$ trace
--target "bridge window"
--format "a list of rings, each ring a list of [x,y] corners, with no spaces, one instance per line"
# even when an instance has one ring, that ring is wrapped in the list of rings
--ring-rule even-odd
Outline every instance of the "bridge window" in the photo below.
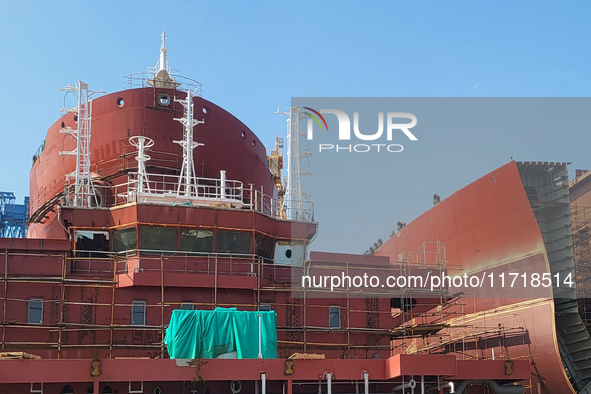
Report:
[[[131,325],[146,325],[146,301],[140,300],[132,300],[132,312]]]
[[[266,259],[271,259],[273,255],[273,251],[274,241],[270,238],[256,233],[255,238],[255,254],[262,257]]]
[[[217,252],[222,253],[247,254],[251,254],[250,250],[252,234],[249,232],[227,231],[218,231],[217,236]]]
[[[109,252],[109,233],[106,231],[81,231],[77,230],[75,234],[75,241],[76,257],[105,257],[106,254],[101,252]]]
[[[140,226],[139,244],[143,254],[155,254],[157,255],[166,254],[162,251],[175,251],[176,247],[177,229],[175,228],[159,226]]]
[[[43,324],[43,298],[30,298],[28,301],[28,309],[27,322],[31,324]]]
[[[119,230],[114,230],[113,235],[113,249],[115,252],[130,251],[137,249],[137,235],[135,227],[128,228]]]
[[[201,252],[206,253],[213,252],[214,235],[213,231],[208,231],[192,229],[182,229],[180,236],[180,251],[197,252]]]
[[[192,302],[188,301],[186,302],[181,303],[180,308],[182,310],[194,310],[194,306]]]

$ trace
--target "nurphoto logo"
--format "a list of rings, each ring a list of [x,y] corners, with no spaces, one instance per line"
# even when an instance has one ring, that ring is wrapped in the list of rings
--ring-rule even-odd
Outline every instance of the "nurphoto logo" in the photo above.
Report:
[[[399,131],[412,141],[418,141],[417,137],[409,130],[417,125],[417,117],[411,113],[401,112],[387,112],[385,117],[383,112],[378,112],[378,128],[376,132],[371,133],[361,132],[359,125],[359,112],[353,112],[353,130],[354,138],[363,141],[375,141],[376,143],[345,144],[319,144],[319,152],[333,151],[334,152],[354,152],[363,153],[372,151],[383,152],[402,152],[404,148],[401,144],[395,143],[377,143],[379,140],[383,140],[384,128],[386,131],[385,141],[390,142]],[[309,107],[302,107],[309,112],[303,112],[307,117],[307,139],[311,141],[314,137],[314,120],[322,131],[325,127],[329,131],[328,125],[323,114],[331,114],[336,116],[338,123],[338,141],[352,141],[351,124],[350,117],[343,111],[335,109],[320,109],[320,112]],[[403,119],[410,120],[410,122],[401,122]]]

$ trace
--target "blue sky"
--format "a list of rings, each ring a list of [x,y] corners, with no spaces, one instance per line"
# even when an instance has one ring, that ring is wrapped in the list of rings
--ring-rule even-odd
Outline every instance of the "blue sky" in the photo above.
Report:
[[[355,2],[351,1],[295,2],[266,1],[88,2],[34,2],[5,2],[0,18],[0,72],[4,91],[0,96],[0,190],[16,192],[19,203],[28,192],[28,176],[32,155],[43,140],[47,129],[60,115],[63,97],[59,87],[80,79],[111,92],[123,89],[123,74],[141,71],[157,62],[161,28],[166,24],[171,67],[204,84],[203,97],[227,109],[250,127],[266,145],[272,145],[275,135],[284,133],[284,118],[273,114],[278,104],[286,110],[292,97],[329,96],[430,97],[587,97],[591,89],[591,53],[589,49],[591,2],[497,1],[493,2],[459,1]],[[489,162],[484,162],[476,169],[482,174],[505,162],[511,156],[525,160],[550,160],[573,161],[573,168],[591,168],[588,150],[556,152],[551,141],[561,135],[558,130],[555,135],[542,135],[536,142],[536,157],[520,157],[520,151],[502,151]],[[475,179],[472,175],[454,174],[453,181],[457,189]],[[572,147],[591,141],[585,133]],[[416,169],[422,174],[430,165],[427,154],[424,169]],[[419,208],[411,208],[409,212],[420,212]]]

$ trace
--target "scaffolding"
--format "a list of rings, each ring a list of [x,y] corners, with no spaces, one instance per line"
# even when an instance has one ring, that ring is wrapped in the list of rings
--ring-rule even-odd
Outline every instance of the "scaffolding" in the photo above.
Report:
[[[28,225],[28,215],[29,198],[25,196],[24,204],[16,204],[16,198],[13,192],[0,192],[0,238],[22,238],[26,237]]]
[[[534,306],[541,302],[552,302],[547,300],[528,300],[518,306],[513,304],[494,308],[494,312],[478,311],[476,305],[480,301],[475,294],[451,293],[444,289],[440,289],[427,298],[424,294],[415,294],[412,290],[402,293],[399,299],[393,299],[392,315],[399,319],[400,324],[390,329],[392,355],[403,354],[455,354],[458,360],[488,360],[503,359],[507,360],[526,359],[531,360],[532,355],[528,353],[529,333],[516,311],[516,307]],[[445,242],[435,241],[422,243],[414,253],[401,253],[398,257],[398,262],[403,264],[409,270],[413,267],[432,267],[450,276],[461,274],[461,267],[448,264]],[[517,345],[518,351],[510,350]]]
[[[102,253],[102,257],[84,257],[78,253],[9,250],[0,248],[0,259],[4,264],[0,278],[0,302],[3,309],[1,351],[24,351],[42,354],[43,358],[71,358],[73,354],[99,354],[103,358],[115,358],[125,356],[166,358],[167,354],[162,340],[172,311],[187,306],[207,310],[219,307],[237,307],[242,310],[260,310],[267,306],[279,313],[278,328],[280,349],[286,357],[295,352],[337,352],[345,358],[378,358],[390,354],[389,329],[377,325],[365,324],[367,314],[377,320],[390,318],[390,309],[380,308],[371,298],[354,301],[351,297],[340,302],[342,325],[335,329],[318,323],[318,317],[328,316],[333,304],[320,300],[292,297],[290,286],[276,286],[269,287],[269,283],[287,283],[291,280],[290,267],[278,265],[257,255],[242,255],[218,253],[201,253],[142,250]],[[136,287],[122,284],[125,279],[143,274],[154,279],[145,304],[146,317],[145,324],[135,326],[129,316],[134,307],[134,299],[147,292]],[[178,297],[177,288],[165,286],[170,274],[213,279],[213,288],[197,287],[187,294],[199,294],[190,302]],[[45,319],[40,322],[29,322],[27,315],[27,304],[31,301],[30,294],[41,295]],[[249,288],[232,288],[240,297],[238,302],[228,300],[226,287],[219,285],[221,277],[233,277],[243,283],[247,281],[253,285]]]

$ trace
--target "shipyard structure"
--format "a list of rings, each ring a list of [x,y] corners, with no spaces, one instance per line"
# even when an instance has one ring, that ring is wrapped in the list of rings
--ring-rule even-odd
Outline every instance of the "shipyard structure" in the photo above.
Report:
[[[0,238],[0,300],[1,310],[0,393],[233,393],[591,393],[591,341],[587,324],[591,309],[588,284],[591,245],[588,233],[591,177],[581,172],[569,186],[567,163],[510,162],[441,200],[412,222],[399,224],[367,252],[357,255],[309,251],[317,230],[313,203],[301,192],[297,151],[299,108],[288,111],[287,183],[283,183],[283,137],[269,151],[245,124],[217,105],[201,97],[201,84],[170,72],[163,33],[158,64],[149,72],[127,75],[127,90],[104,94],[79,81],[62,89],[76,95],[78,102],[51,125],[31,167],[27,238]],[[378,272],[492,273],[531,272],[572,279],[577,286],[557,282],[532,293],[507,295],[501,287],[469,295],[440,287],[427,295],[402,290],[388,295],[346,290],[333,297],[294,285],[293,279],[320,269],[323,273],[362,270]]]

